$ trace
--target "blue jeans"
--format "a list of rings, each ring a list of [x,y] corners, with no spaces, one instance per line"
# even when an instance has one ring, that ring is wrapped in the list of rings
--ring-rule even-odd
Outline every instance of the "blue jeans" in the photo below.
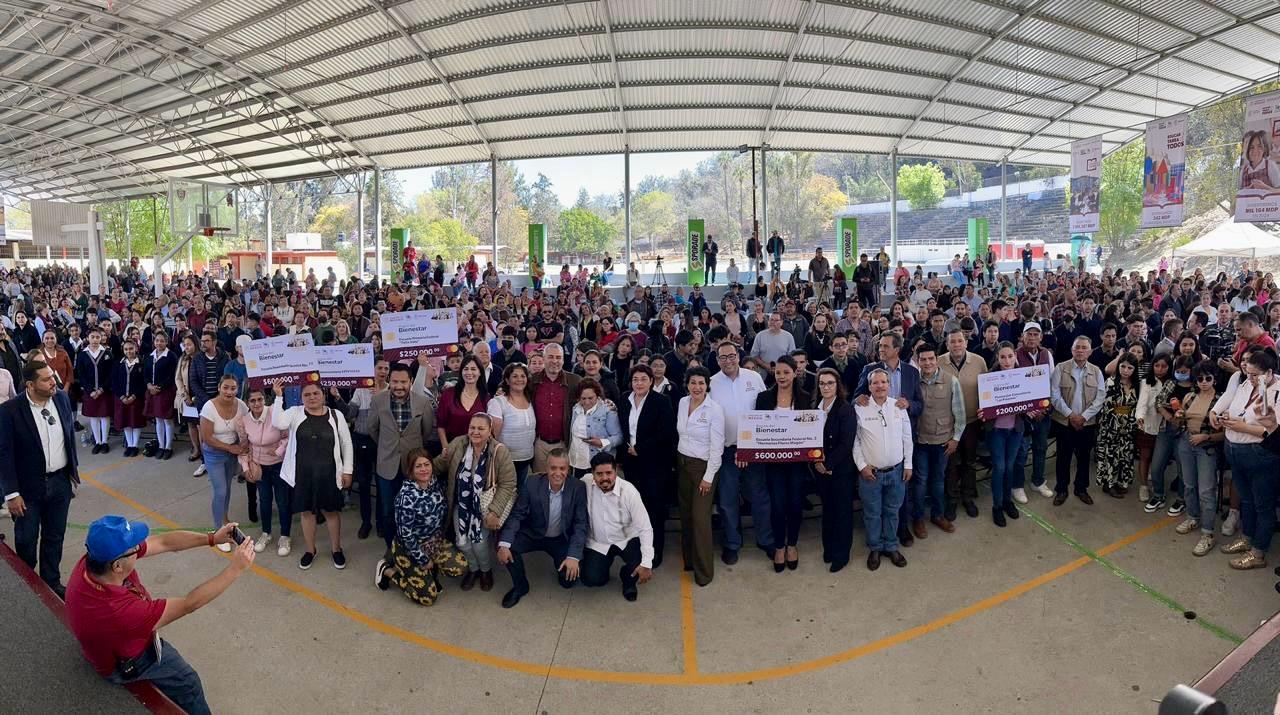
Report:
[[[1025,477],[1017,480],[1017,457],[1022,450],[1022,446],[1025,441],[1021,430],[1017,428],[1010,429],[992,428],[988,436],[988,447],[992,462],[991,476],[992,498],[993,507],[999,509],[1010,499],[1015,480],[1025,483]],[[1017,488],[1022,488],[1020,484]]]
[[[750,502],[752,519],[756,535],[757,547],[771,551],[774,547],[774,535],[771,516],[772,504],[766,477],[765,464],[752,464],[738,473],[745,478],[739,488],[745,486],[746,496]],[[726,523],[738,524],[738,503],[735,498],[732,516],[726,511],[725,518]],[[740,529],[737,540],[740,547],[742,539]],[[721,505],[726,504],[725,497],[721,497]],[[729,539],[726,534],[726,547]]]
[[[1189,517],[1200,521],[1200,528],[1203,533],[1210,534],[1214,532],[1218,498],[1217,485],[1217,447],[1207,449],[1203,446],[1193,446],[1188,439],[1188,435],[1184,433],[1177,441],[1177,455],[1184,487],[1184,497]]]
[[[279,515],[281,536],[289,537],[291,532],[293,489],[280,478],[282,464],[262,465],[262,477],[258,483],[259,503],[259,511],[263,533],[268,534],[272,533],[272,504],[273,498]]]
[[[948,458],[945,452],[946,444],[930,445],[917,443],[914,448],[913,459],[913,477],[910,486],[913,519],[922,521],[925,517],[927,498],[932,518],[943,517],[946,504],[945,477]]]
[[[120,685],[144,680],[149,681],[176,705],[191,715],[208,715],[211,711],[206,701],[201,681],[198,675],[175,648],[161,638],[161,650],[159,662],[155,662],[154,655],[147,659],[151,664],[143,666],[136,677],[126,680],[116,672],[106,677],[109,681]]]
[[[1150,467],[1149,482],[1154,497],[1164,498],[1166,494],[1165,471],[1170,462],[1175,461],[1179,436],[1179,430],[1170,423],[1166,423],[1157,435]],[[1183,481],[1180,476],[1174,479],[1173,490],[1175,496],[1180,496],[1183,489]]]
[[[891,469],[874,473],[874,481],[858,476],[858,490],[862,504],[863,521],[867,531],[867,541],[870,551],[893,552],[899,549],[898,531],[899,511],[905,498],[906,484],[903,480],[903,465],[899,464]]]
[[[723,547],[728,550],[736,551],[742,548],[742,537],[740,521],[740,498],[742,478],[746,470],[738,468],[734,460],[736,453],[736,446],[727,446],[723,451],[720,471],[716,479],[716,503],[722,517],[723,527]]]
[[[212,489],[212,516],[215,529],[220,528],[227,520],[227,514],[230,502],[230,488],[232,480],[238,469],[236,457],[227,452],[208,446],[202,446],[202,455]]]
[[[1240,511],[1242,531],[1253,547],[1265,554],[1269,549],[1276,520],[1275,513],[1277,494],[1277,478],[1276,470],[1280,463],[1276,455],[1257,444],[1240,444],[1227,442],[1227,451],[1232,473],[1232,479],[1240,495],[1241,506]]]
[[[395,478],[390,480],[378,476],[378,498],[377,523],[382,529],[384,540],[389,550],[396,533],[395,518],[395,500],[404,481],[404,477],[398,474]]]
[[[1023,438],[1019,447],[1013,468],[1010,488],[1023,488],[1025,484],[1025,470],[1027,457],[1029,449],[1033,458],[1032,485],[1037,488],[1045,483],[1045,478],[1048,442],[1052,420],[1047,416],[1038,421],[1027,420]]]

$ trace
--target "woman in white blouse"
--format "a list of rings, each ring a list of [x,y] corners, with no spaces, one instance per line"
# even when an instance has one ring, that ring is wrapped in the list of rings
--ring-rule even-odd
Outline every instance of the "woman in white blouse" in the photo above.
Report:
[[[532,402],[529,367],[521,363],[511,363],[505,367],[500,389],[501,394],[489,401],[487,409],[493,423],[493,436],[507,447],[516,470],[517,494],[523,489],[524,483],[532,465],[536,435],[536,417]]]
[[[692,367],[685,373],[688,396],[681,398],[677,412],[677,432],[679,436],[677,454],[678,492],[684,566],[693,570],[695,581],[699,586],[707,586],[714,576],[714,558],[712,534],[712,515],[714,503],[713,485],[723,456],[725,420],[723,408],[708,397],[709,373],[704,367]]]

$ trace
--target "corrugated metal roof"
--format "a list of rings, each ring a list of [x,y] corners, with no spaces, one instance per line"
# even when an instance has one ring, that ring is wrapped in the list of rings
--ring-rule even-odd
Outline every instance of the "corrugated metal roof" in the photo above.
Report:
[[[1009,160],[1066,165],[1070,139],[1104,134],[1110,147],[1138,135],[1145,120],[1186,111],[1276,76],[1273,51],[1280,36],[1280,5],[1272,0],[1017,0],[482,0],[223,0],[138,0],[114,14],[85,5],[40,15],[41,36],[70,26],[82,41],[52,47],[19,32],[0,45],[0,89],[14,90],[0,111],[0,156],[26,152],[49,158],[34,177],[16,175],[16,164],[0,164],[0,190],[26,196],[88,200],[155,188],[155,176],[137,176],[138,166],[187,176],[224,175],[245,182],[481,160],[634,151],[733,148],[743,144],[807,150],[886,152],[988,161]],[[128,53],[109,57],[121,39],[132,45]],[[115,106],[126,112],[118,117],[100,113]],[[67,180],[49,183],[50,170]]]

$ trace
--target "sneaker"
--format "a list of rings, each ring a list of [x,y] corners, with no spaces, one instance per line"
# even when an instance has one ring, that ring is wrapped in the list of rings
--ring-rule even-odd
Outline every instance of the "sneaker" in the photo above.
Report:
[[[1028,504],[1028,498],[1024,488],[1016,488],[1011,490],[1013,501],[1019,504]]]
[[[1053,498],[1055,494],[1054,490],[1048,486],[1047,482],[1035,487],[1035,488],[1042,497],[1049,498]]]
[[[1139,500],[1144,503],[1150,500],[1151,494],[1150,487],[1144,484],[1139,486]]]
[[[193,473],[193,478],[198,478],[203,476],[207,474],[207,470],[204,464],[202,462],[195,470]]]
[[[1153,495],[1146,503],[1143,510],[1147,513],[1154,513],[1164,506],[1166,503],[1166,497],[1159,495]]]
[[[1211,533],[1203,533],[1192,551],[1193,555],[1200,557],[1205,555],[1213,549],[1215,544],[1215,536]]]
[[[1238,509],[1230,509],[1228,515],[1221,525],[1220,532],[1223,536],[1230,537],[1235,535],[1240,525],[1240,515]]]
[[[346,561],[344,553],[340,550],[332,552],[332,559],[333,565],[336,569],[340,570],[344,569],[346,565]]]
[[[277,554],[281,557],[285,557],[289,555],[291,551],[291,541],[289,536],[279,536]]]
[[[1185,511],[1186,507],[1185,501],[1181,498],[1176,498],[1166,512],[1168,516],[1173,517],[1179,516]]]
[[[311,552],[305,552],[299,562],[299,568],[305,570],[310,569],[315,558],[315,554]]]
[[[222,543],[217,545],[217,549],[225,553],[229,553],[232,551],[232,547],[230,543]]]
[[[1225,545],[1221,549],[1222,553],[1227,554],[1237,554],[1245,552],[1250,549],[1250,543],[1248,539],[1244,537],[1240,537]]]
[[[375,586],[381,590],[387,590],[389,587],[389,579],[384,573],[387,563],[385,559],[379,559],[376,565],[375,574]]]
[[[254,548],[255,552],[260,553],[264,552],[271,539],[271,534],[268,532],[263,532],[254,542]]]
[[[1194,518],[1186,518],[1175,527],[1175,531],[1179,534],[1184,535],[1189,534],[1200,526],[1199,520]]]

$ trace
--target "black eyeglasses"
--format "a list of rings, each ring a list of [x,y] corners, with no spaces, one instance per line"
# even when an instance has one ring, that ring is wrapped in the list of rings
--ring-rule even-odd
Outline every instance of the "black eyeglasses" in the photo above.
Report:
[[[57,424],[55,419],[47,408],[43,408],[40,412],[50,426]]]

